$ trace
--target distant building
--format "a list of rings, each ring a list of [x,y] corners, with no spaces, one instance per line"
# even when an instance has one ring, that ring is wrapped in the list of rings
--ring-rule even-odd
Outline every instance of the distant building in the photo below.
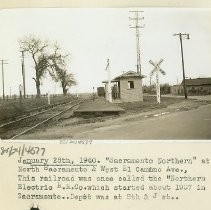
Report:
[[[142,81],[142,77],[143,78],[145,77],[139,73],[137,73],[133,71],[129,71],[127,72],[122,74],[118,76],[111,80],[112,84],[113,84],[112,89],[112,97],[115,101],[115,99],[119,99],[123,102],[143,101]],[[105,83],[106,96],[107,98],[107,91],[108,81],[104,81],[103,83]]]
[[[170,87],[170,93],[174,95],[183,95],[184,93],[184,89],[182,85],[180,84],[178,85],[174,85]]]
[[[206,95],[211,94],[211,78],[200,78],[192,79],[190,78],[185,80],[186,84],[187,94],[190,95]],[[171,93],[174,94],[184,94],[183,82],[179,85],[175,85],[171,87]]]
[[[100,97],[105,97],[105,91],[104,87],[97,87],[97,95]]]

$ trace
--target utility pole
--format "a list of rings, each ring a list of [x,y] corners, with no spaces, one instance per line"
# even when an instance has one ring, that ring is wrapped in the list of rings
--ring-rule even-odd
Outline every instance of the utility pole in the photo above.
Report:
[[[23,85],[24,99],[26,98],[26,94],[25,81],[25,70],[24,57],[24,51],[21,51],[22,55],[22,71]]]
[[[22,90],[23,88],[21,84],[19,86],[19,94],[20,106],[22,106]]]
[[[0,62],[1,60],[2,72],[2,83],[3,89],[2,87],[3,91],[3,100],[5,100],[5,96],[4,85],[4,64],[8,64],[6,61],[8,60],[1,59]]]
[[[52,104],[51,103],[50,98],[50,92],[49,89],[47,95],[48,105]]]
[[[108,99],[107,99],[111,104],[112,100],[112,96],[111,83],[111,76],[110,67],[110,63],[109,59],[107,59],[107,63],[106,70],[108,73],[108,82],[107,87]]]
[[[150,74],[150,94],[151,92],[151,78],[152,76]]]
[[[144,19],[144,17],[139,17],[139,14],[143,12],[144,11],[129,11],[130,13],[134,13],[135,17],[131,18],[130,16],[129,19],[130,20],[134,21],[135,25],[136,26],[131,26],[130,24],[130,28],[135,28],[136,30],[136,42],[137,58],[137,73],[140,73],[141,75],[141,59],[140,52],[141,54],[140,49],[140,33],[139,29],[142,28],[144,28],[144,26],[141,26],[139,22],[139,21]]]
[[[12,95],[11,94],[11,86],[10,89],[10,100]]]
[[[183,83],[184,91],[185,99],[187,99],[187,91],[186,86],[185,75],[184,60],[183,51],[183,47],[182,38],[186,38],[188,40],[190,39],[189,34],[183,33],[177,33],[179,34],[174,34],[174,36],[179,36],[180,41],[181,55],[182,62],[183,78]]]

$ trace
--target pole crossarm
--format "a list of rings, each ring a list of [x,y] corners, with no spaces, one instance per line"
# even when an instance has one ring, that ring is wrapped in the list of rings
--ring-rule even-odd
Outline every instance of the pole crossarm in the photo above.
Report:
[[[136,18],[133,18],[129,17],[129,20],[143,20],[144,18],[145,17],[138,18],[140,17]]]
[[[0,62],[4,64],[8,64],[6,61],[8,60],[0,59]]]
[[[189,40],[190,38],[190,37],[189,33],[176,33],[172,35],[175,36],[182,36],[182,38],[185,38]]]
[[[144,26],[128,26],[131,28],[144,28]]]
[[[132,11],[128,11],[133,13],[136,12],[141,13],[145,11],[135,10],[130,10]]]

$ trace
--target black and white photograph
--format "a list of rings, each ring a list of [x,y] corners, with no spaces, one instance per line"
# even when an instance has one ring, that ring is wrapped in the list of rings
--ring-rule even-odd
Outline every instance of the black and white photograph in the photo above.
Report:
[[[144,8],[28,8],[0,9],[0,83],[0,138],[9,140],[24,139],[42,140],[61,139],[82,139],[105,140],[115,139],[130,140],[169,140],[211,139],[211,73],[210,69],[211,53],[211,27],[210,23],[211,9],[207,8]]]
[[[156,2],[119,0],[115,1],[74,0],[34,1],[20,1],[14,4],[15,0],[10,1],[2,0],[0,12],[0,174],[0,192],[1,208],[7,210],[117,210],[210,210],[211,138],[211,74],[209,62],[211,58],[211,24],[211,7],[205,7],[208,0],[184,1],[161,0]]]

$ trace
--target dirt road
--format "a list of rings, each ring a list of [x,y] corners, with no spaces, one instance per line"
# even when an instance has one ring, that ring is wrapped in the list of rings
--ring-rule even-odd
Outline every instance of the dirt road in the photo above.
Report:
[[[154,117],[144,120],[139,120],[135,119],[132,121],[127,121],[118,125],[114,125],[98,128],[93,129],[93,130],[80,133],[74,136],[76,138],[106,139],[211,139],[211,105],[206,105],[195,110],[176,112],[171,114],[155,115]]]

